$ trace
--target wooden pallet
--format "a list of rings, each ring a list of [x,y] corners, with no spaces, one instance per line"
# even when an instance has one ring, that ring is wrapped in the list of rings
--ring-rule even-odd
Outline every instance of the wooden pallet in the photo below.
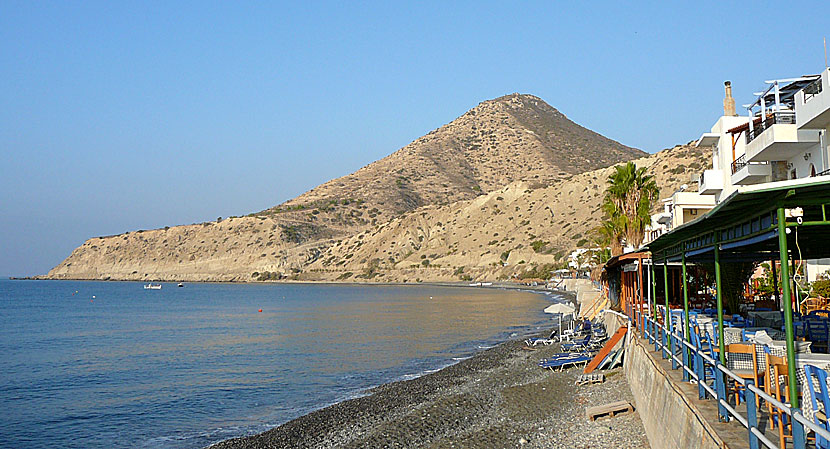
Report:
[[[616,402],[598,406],[586,408],[586,415],[589,420],[594,421],[598,418],[607,416],[609,417],[613,417],[621,413],[628,413],[634,411],[634,407],[630,402],[624,401],[620,401]]]
[[[604,374],[599,374],[593,373],[591,374],[581,374],[577,379],[575,383],[576,385],[593,384],[605,382],[605,378]]]

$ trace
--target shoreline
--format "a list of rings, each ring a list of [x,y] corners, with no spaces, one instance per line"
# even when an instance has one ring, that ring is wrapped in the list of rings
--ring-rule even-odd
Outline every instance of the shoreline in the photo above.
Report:
[[[558,344],[529,350],[521,340],[511,339],[437,371],[413,379],[394,381],[366,390],[366,395],[333,404],[294,419],[261,433],[222,441],[210,446],[210,449],[268,448],[277,447],[308,448],[359,447],[448,447],[455,446],[476,448],[505,447],[608,447],[649,447],[637,413],[620,416],[612,420],[587,421],[583,408],[616,400],[633,400],[620,367],[605,373],[608,379],[604,384],[575,386],[574,381],[581,369],[554,372],[537,367],[538,360],[558,351]],[[615,431],[607,432],[612,425]]]
[[[418,286],[474,288],[481,289],[500,289],[517,290],[540,294],[549,293],[565,296],[572,301],[576,300],[576,292],[556,289],[550,290],[541,286],[530,286],[522,284],[494,283],[489,286],[481,286],[469,285],[470,282],[359,282],[317,281],[197,281],[141,280],[115,279],[104,279],[64,278],[60,279],[52,278],[41,278],[36,276],[26,277],[17,277],[9,276],[6,280],[21,281],[95,282],[163,283],[178,284],[176,283],[205,284],[265,285],[326,285],[349,286]]]

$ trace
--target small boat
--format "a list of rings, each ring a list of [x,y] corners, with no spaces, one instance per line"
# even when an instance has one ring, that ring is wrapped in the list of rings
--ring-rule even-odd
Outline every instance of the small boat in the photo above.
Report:
[[[180,282],[180,283],[177,284],[177,287],[184,287],[184,284]]]
[[[152,284],[145,284],[144,287],[145,290],[161,290],[162,288],[162,284],[154,284],[150,283]]]

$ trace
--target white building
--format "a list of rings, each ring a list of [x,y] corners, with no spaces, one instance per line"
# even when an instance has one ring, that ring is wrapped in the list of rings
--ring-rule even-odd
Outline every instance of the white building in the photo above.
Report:
[[[664,204],[664,211],[651,216],[651,224],[646,227],[643,244],[647,244],[663,234],[670,231],[676,227],[691,221],[712,209],[715,205],[715,197],[712,195],[703,195],[696,192],[685,191],[690,187],[684,184],[681,188],[670,197],[662,200]]]
[[[718,203],[742,187],[773,183],[777,185],[809,177],[830,175],[830,151],[827,134],[830,129],[830,70],[826,69],[820,74],[795,78],[765,81],[768,87],[757,95],[753,103],[745,105],[747,116],[736,115],[730,82],[725,83],[724,115],[720,117],[708,133],[703,134],[696,144],[701,147],[713,146],[713,166],[699,175],[698,195],[713,198],[713,205]],[[830,267],[830,259],[807,260],[807,277],[810,282]]]

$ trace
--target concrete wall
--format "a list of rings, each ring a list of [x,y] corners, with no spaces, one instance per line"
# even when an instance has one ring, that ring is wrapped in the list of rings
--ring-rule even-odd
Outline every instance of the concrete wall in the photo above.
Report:
[[[651,447],[657,449],[714,449],[722,447],[723,443],[717,435],[695,412],[694,407],[657,362],[652,358],[642,340],[633,336],[627,340],[627,349],[625,354],[624,371],[635,400],[635,406],[642,420]]]

